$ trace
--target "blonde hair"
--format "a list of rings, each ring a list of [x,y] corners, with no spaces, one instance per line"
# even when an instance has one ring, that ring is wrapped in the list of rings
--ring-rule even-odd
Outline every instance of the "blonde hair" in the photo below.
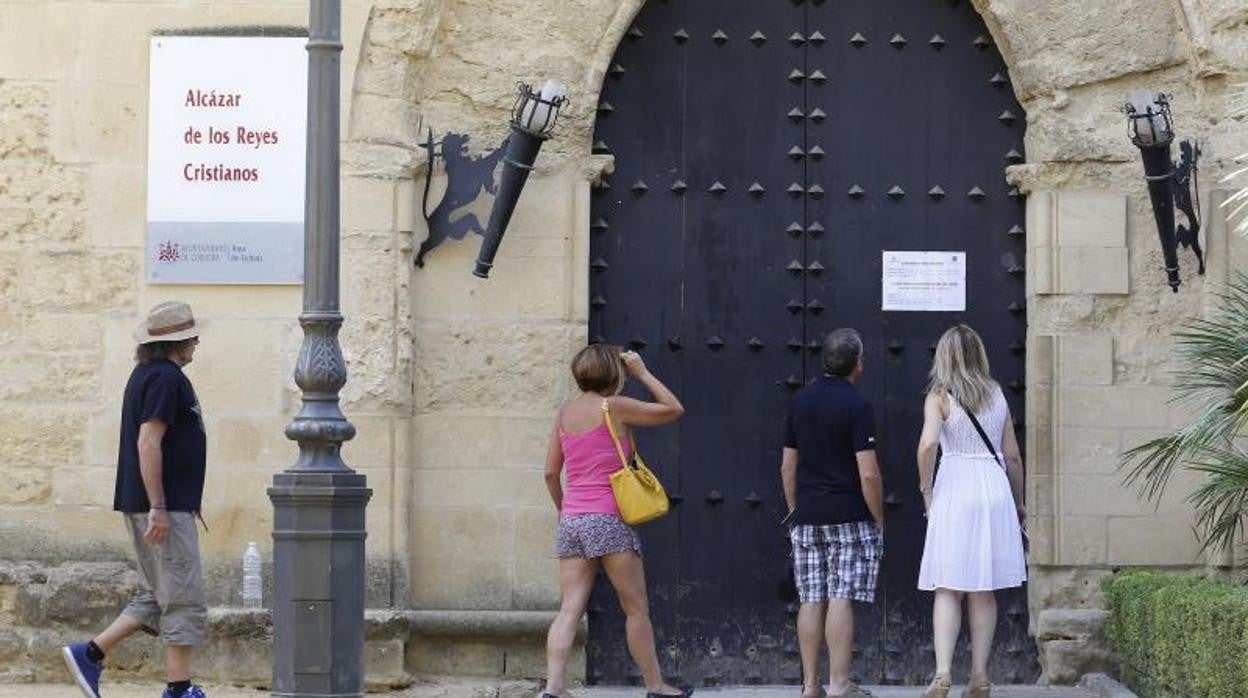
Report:
[[[937,343],[935,355],[930,373],[929,392],[940,394],[948,393],[967,410],[978,412],[989,404],[996,389],[996,384],[991,377],[988,359],[984,346],[978,334],[967,325],[958,324],[946,331]]]
[[[578,352],[571,362],[571,371],[578,386],[582,391],[596,393],[604,396],[615,395],[622,391],[627,375],[621,356],[622,349],[618,346],[599,344],[591,344]]]

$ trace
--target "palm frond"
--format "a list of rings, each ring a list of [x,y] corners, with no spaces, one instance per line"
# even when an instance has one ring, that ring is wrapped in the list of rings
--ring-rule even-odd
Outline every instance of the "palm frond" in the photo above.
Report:
[[[1202,533],[1202,550],[1217,549],[1233,545],[1245,530],[1245,517],[1248,513],[1248,455],[1232,445],[1205,449],[1200,458],[1191,464],[1192,470],[1206,474],[1207,480],[1187,498],[1197,510],[1197,527]]]
[[[1233,183],[1239,187],[1238,191],[1222,205],[1229,210],[1228,219],[1234,226],[1235,231],[1248,236],[1248,166],[1238,169],[1222,179],[1222,183]],[[1248,115],[1248,81],[1234,86],[1229,95],[1229,117],[1238,118]],[[1235,157],[1234,162],[1248,164],[1248,152]]]
[[[1240,491],[1231,486],[1230,471],[1215,470],[1222,463],[1239,463],[1233,458],[1243,455],[1234,448],[1235,438],[1248,432],[1248,275],[1239,272],[1219,299],[1217,309],[1210,318],[1189,320],[1175,334],[1177,355],[1183,368],[1177,375],[1173,401],[1189,408],[1194,415],[1189,422],[1174,432],[1130,449],[1123,455],[1120,468],[1126,470],[1125,483],[1140,489],[1146,499],[1158,503],[1178,467],[1204,472],[1209,481],[1192,497],[1208,541],[1235,535],[1238,529],[1226,529],[1233,511],[1248,511],[1248,483]]]

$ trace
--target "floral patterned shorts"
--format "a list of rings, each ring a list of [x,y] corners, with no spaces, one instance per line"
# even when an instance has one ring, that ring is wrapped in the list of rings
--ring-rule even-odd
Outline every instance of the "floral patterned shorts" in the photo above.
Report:
[[[565,516],[560,518],[556,532],[555,551],[558,558],[577,558],[594,559],[615,553],[634,551],[641,555],[641,543],[639,537],[633,528],[624,523],[618,516],[611,514],[596,513]]]

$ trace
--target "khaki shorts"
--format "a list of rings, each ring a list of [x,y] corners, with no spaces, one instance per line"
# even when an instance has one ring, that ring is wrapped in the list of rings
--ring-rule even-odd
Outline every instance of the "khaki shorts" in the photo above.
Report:
[[[144,632],[160,637],[164,644],[179,646],[204,644],[207,627],[207,612],[195,517],[189,512],[169,512],[170,527],[167,542],[158,546],[149,545],[142,537],[147,527],[148,513],[128,513],[123,515],[136,552],[140,582],[140,588],[122,614],[141,622]]]

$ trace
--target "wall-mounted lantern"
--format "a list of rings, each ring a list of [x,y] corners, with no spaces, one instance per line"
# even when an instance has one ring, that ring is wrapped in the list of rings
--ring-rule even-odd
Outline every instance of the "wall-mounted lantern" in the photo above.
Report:
[[[1188,140],[1180,143],[1181,159],[1176,166],[1171,159],[1171,146],[1174,134],[1168,95],[1145,90],[1132,91],[1124,110],[1128,117],[1128,132],[1132,142],[1140,149],[1163,254],[1169,286],[1176,293],[1180,284],[1177,245],[1191,248],[1197,257],[1201,276],[1205,273],[1204,255],[1199,243],[1200,225],[1196,184],[1197,163],[1201,152],[1198,146]],[[1176,227],[1174,210],[1176,206],[1186,215],[1189,224]]]
[[[473,273],[476,277],[487,278],[496,253],[537,155],[542,145],[550,136],[557,122],[560,110],[567,102],[564,87],[556,81],[547,81],[538,95],[529,84],[519,83],[517,98],[512,110],[511,133],[503,160],[503,171],[500,176],[497,192]]]

